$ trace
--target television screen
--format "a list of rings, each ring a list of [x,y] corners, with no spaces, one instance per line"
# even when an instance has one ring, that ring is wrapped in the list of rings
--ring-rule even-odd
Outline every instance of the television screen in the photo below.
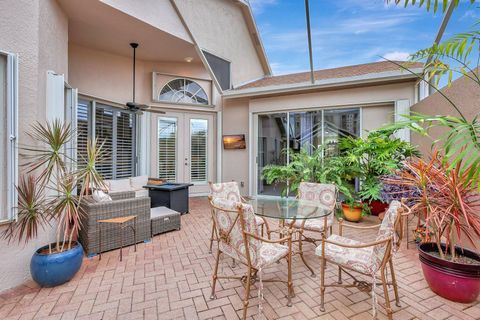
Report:
[[[245,149],[246,147],[245,136],[244,134],[240,134],[238,135],[224,135],[223,137],[223,141],[224,149]]]

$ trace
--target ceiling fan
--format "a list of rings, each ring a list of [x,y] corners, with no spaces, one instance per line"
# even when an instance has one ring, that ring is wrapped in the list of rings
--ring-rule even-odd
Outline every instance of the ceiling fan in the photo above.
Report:
[[[138,43],[130,43],[130,45],[133,49],[133,101],[129,102],[126,103],[126,105],[127,109],[136,113],[137,114],[143,114],[143,111],[148,112],[161,114],[165,114],[165,112],[157,110],[152,110],[150,106],[145,104],[136,103],[135,100],[135,85],[136,57],[136,48],[138,47]]]

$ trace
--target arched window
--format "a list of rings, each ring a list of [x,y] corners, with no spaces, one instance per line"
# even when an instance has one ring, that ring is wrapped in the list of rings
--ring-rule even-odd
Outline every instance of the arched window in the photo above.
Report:
[[[197,83],[191,80],[187,79],[176,79],[167,83],[161,90],[158,96],[158,100],[160,101],[178,103],[199,104],[208,105],[208,99],[207,95],[201,86]]]

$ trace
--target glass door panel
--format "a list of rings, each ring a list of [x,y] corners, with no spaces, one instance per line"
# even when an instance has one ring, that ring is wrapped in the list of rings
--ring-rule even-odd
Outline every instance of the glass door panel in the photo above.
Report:
[[[175,117],[159,117],[158,120],[158,177],[170,181],[177,181],[177,137],[178,119]]]
[[[262,177],[263,168],[268,165],[283,165],[287,164],[287,155],[284,151],[288,146],[287,142],[288,128],[287,113],[279,113],[275,114],[266,114],[258,116],[258,144],[257,148],[258,152],[257,158],[258,166],[258,173],[257,171],[258,180],[257,191],[258,195],[280,195],[284,186],[280,185],[269,185]]]
[[[360,132],[360,112],[358,108],[353,109],[342,109],[328,110],[324,111],[324,143],[326,146],[326,155],[334,155],[338,153],[338,140],[342,137],[352,137],[359,136]]]
[[[208,175],[207,177],[208,165],[208,120],[204,119],[190,119],[190,181],[193,183],[207,183]]]

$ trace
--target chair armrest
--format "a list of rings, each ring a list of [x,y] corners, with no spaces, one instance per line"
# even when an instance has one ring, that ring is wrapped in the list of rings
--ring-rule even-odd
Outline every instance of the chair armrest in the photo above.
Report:
[[[344,221],[341,217],[339,220],[339,223],[344,227],[346,227],[356,229],[373,229],[377,228],[381,226],[381,224],[378,224],[370,226],[358,226],[346,223]]]
[[[253,197],[247,196],[241,196],[241,201],[244,203],[246,203],[254,199]]]
[[[291,236],[287,236],[283,238],[275,240],[267,239],[254,234],[248,232],[244,232],[244,234],[253,238],[257,240],[269,243],[281,243],[286,241],[290,241],[292,237]]]
[[[109,193],[109,195],[114,201],[118,200],[135,198],[135,191],[126,191],[122,192],[119,192]]]

